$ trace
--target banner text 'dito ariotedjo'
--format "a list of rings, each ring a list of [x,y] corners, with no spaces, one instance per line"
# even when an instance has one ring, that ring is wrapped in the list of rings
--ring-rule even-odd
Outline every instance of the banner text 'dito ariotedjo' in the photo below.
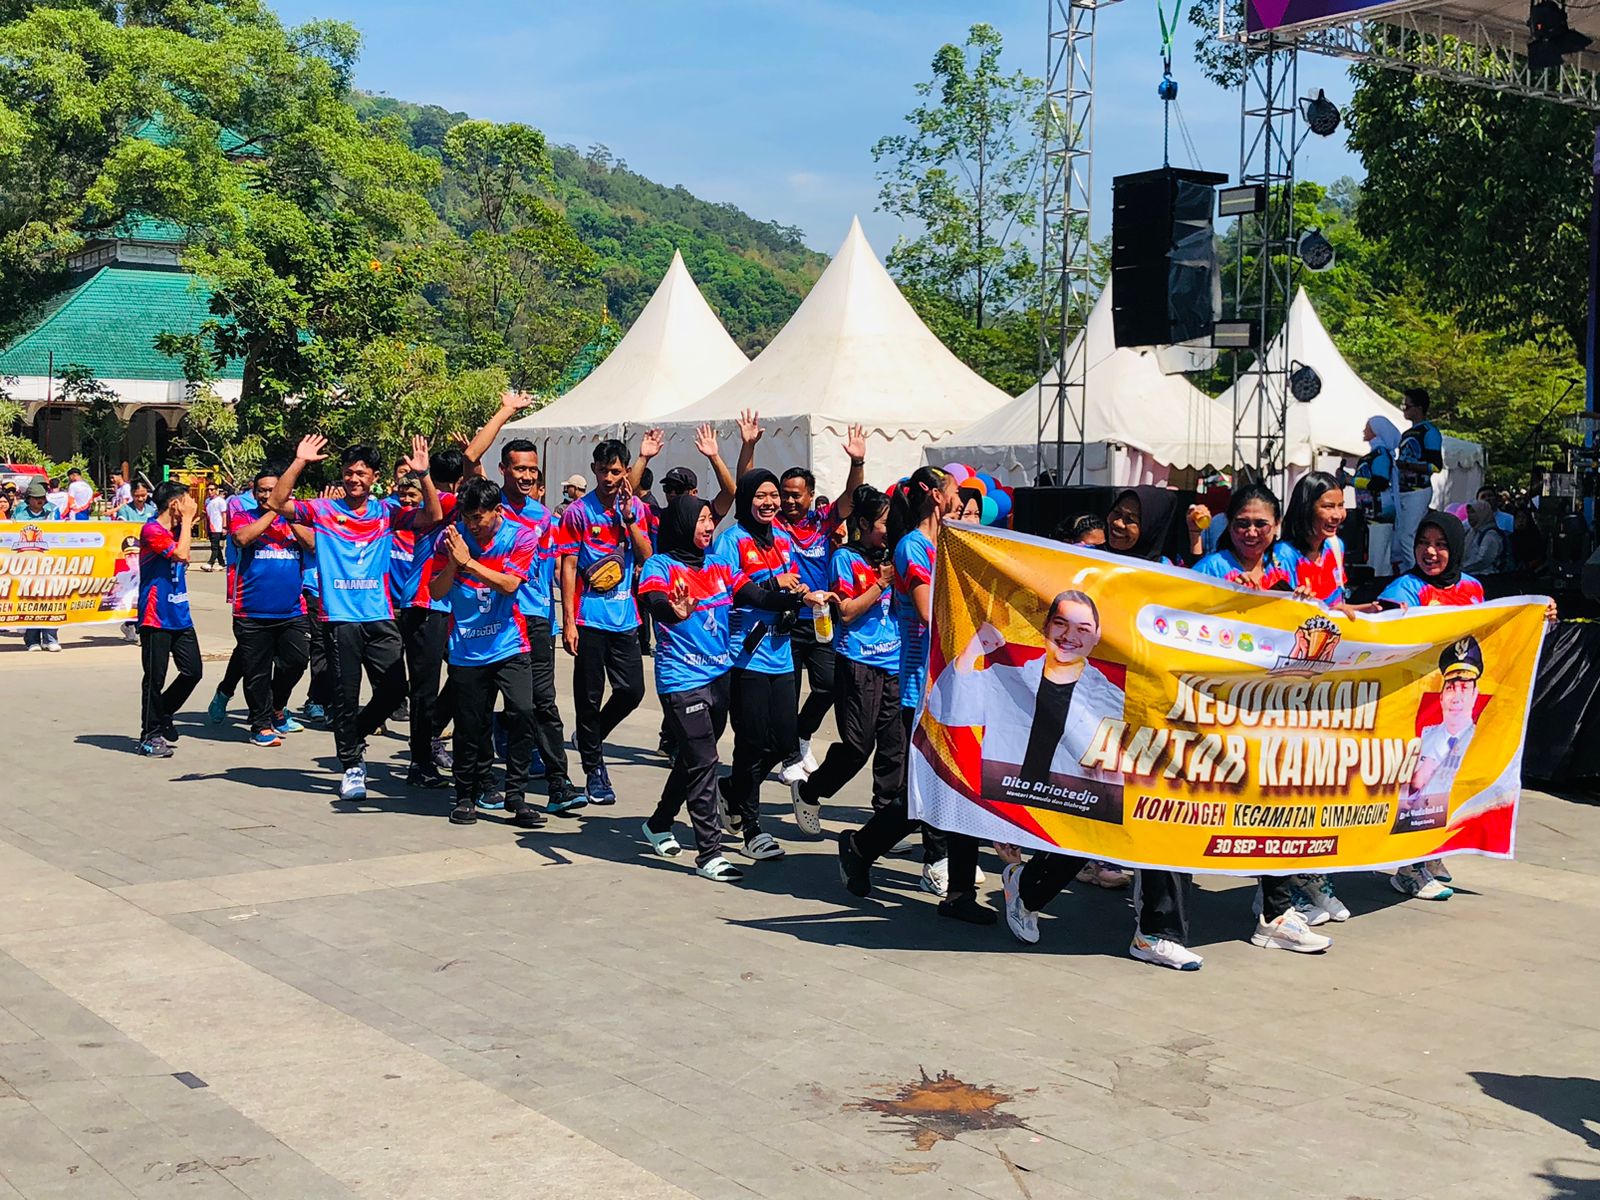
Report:
[[[912,746],[911,815],[982,838],[1147,867],[1244,874],[1336,870],[1402,864],[1460,852],[1512,854],[1524,728],[1544,627],[1542,598],[1350,618],[1282,593],[1249,592],[1181,570],[998,531],[946,524],[938,541],[928,688]]]
[[[96,521],[0,522],[0,627],[22,628],[88,624],[135,619],[139,564],[139,527],[136,523]]]

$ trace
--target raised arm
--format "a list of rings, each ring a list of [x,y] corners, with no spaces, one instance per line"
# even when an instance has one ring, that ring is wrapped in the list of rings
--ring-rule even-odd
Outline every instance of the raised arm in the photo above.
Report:
[[[412,527],[417,533],[427,532],[443,522],[442,502],[436,487],[431,478],[428,439],[415,435],[412,440],[413,453],[404,463],[408,470],[420,478],[423,496],[423,503],[414,520]]]
[[[642,485],[643,475],[650,461],[661,452],[664,436],[662,428],[655,428],[646,431],[642,436],[638,454],[630,467],[628,480],[630,488],[633,492],[638,492]]]
[[[720,520],[731,508],[735,498],[736,482],[721,456],[718,438],[714,425],[705,422],[697,430],[696,447],[708,460],[717,478],[720,490],[710,502],[714,517]]]
[[[760,423],[759,414],[753,410],[746,410],[740,413],[737,424],[741,435],[742,443],[736,466],[735,479],[740,478],[754,466],[756,445],[764,434],[764,430]]]
[[[489,451],[503,427],[519,413],[529,408],[533,402],[533,398],[514,391],[508,391],[502,395],[499,408],[477,432],[463,450],[464,457],[470,464],[480,463],[483,455]]]
[[[172,554],[174,560],[185,563],[190,562],[191,554],[193,525],[198,509],[195,499],[187,490],[175,500],[179,521],[179,525]]]
[[[306,464],[326,460],[327,438],[319,435],[308,435],[299,442],[294,459],[279,477],[266,503],[266,507],[277,513],[292,515],[294,488]]]
[[[853,510],[853,498],[855,490],[865,481],[864,473],[866,456],[866,432],[864,426],[853,424],[847,428],[847,437],[842,446],[850,460],[850,467],[842,494],[834,501],[832,515],[835,521],[847,521]]]

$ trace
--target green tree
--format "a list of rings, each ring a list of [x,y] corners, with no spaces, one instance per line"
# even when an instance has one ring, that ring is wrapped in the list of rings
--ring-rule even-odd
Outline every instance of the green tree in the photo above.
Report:
[[[1590,160],[1594,138],[1593,114],[1564,106],[1358,65],[1350,71],[1357,88],[1347,111],[1351,144],[1367,170],[1358,219],[1369,236],[1383,237],[1394,260],[1412,272],[1435,307],[1458,310],[1476,328],[1538,338],[1562,331],[1570,345],[1581,345],[1587,294],[1587,223],[1591,189]]]
[[[1020,71],[1007,74],[1001,67],[1002,37],[991,25],[973,24],[964,46],[942,45],[932,61],[933,80],[916,85],[923,102],[905,117],[911,132],[884,136],[873,146],[873,159],[881,165],[878,209],[921,226],[920,236],[898,240],[887,261],[890,268],[906,285],[959,302],[978,329],[1031,294],[1037,271],[1033,254],[1019,233],[1035,224],[1038,197],[1042,84]]]

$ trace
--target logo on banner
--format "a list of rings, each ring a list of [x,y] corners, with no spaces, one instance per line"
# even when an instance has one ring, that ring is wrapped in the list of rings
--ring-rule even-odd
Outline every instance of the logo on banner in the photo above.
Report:
[[[1315,675],[1327,671],[1333,664],[1334,655],[1342,635],[1337,625],[1329,617],[1318,615],[1306,619],[1295,632],[1293,648],[1288,655],[1281,656],[1270,672],[1277,674],[1294,674]]]

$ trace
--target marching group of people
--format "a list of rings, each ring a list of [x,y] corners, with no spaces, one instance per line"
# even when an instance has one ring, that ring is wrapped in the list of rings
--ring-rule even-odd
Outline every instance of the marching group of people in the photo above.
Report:
[[[801,836],[822,836],[821,805],[870,765],[872,812],[863,825],[837,834],[843,886],[860,898],[871,893],[873,864],[888,853],[921,853],[921,884],[948,918],[993,925],[1001,914],[979,901],[979,840],[912,821],[907,810],[908,746],[927,680],[930,602],[938,526],[974,508],[955,475],[928,465],[884,492],[866,481],[866,437],[853,427],[843,445],[850,476],[837,502],[819,504],[811,471],[795,465],[778,474],[754,464],[763,430],[755,413],[741,416],[737,467],[725,465],[714,427],[702,426],[697,441],[718,487],[705,499],[694,471],[678,467],[661,479],[662,500],[646,503],[650,461],[662,449],[659,431],[647,432],[636,452],[614,439],[595,445],[592,486],[569,479],[560,516],[544,505],[545,483],[534,443],[514,437],[500,445],[495,482],[481,461],[527,400],[512,394],[466,446],[433,450],[419,437],[380,498],[384,464],[373,446],[350,445],[338,457],[340,482],[315,499],[296,499],[303,471],[329,458],[326,438],[304,437],[291,462],[266,466],[225,508],[236,648],[210,714],[222,720],[234,685],[242,682],[251,743],[273,748],[314,718],[332,727],[346,802],[367,798],[366,741],[404,709],[410,726],[409,788],[454,788],[449,821],[472,824],[482,809],[503,809],[517,827],[537,828],[551,815],[618,800],[607,766],[608,739],[645,696],[641,623],[654,626],[653,672],[670,772],[641,834],[656,855],[680,857],[676,819],[687,810],[696,873],[722,883],[743,877],[726,853],[735,845],[754,864],[784,858],[785,849],[762,822],[761,787],[776,772]],[[1123,490],[1108,511],[1063,523],[1058,539],[1162,563],[1175,524],[1193,571],[1248,588],[1288,590],[1348,614],[1343,543],[1344,489],[1335,477],[1314,471],[1298,481],[1286,507],[1259,482],[1237,487],[1219,521],[1158,487]],[[139,630],[144,670],[139,751],[154,758],[174,754],[174,719],[202,675],[186,587],[197,501],[179,483],[157,485],[140,538]],[[1129,953],[1148,962],[1193,971],[1203,960],[1188,947],[1187,876],[998,847],[1007,927],[1025,944],[1039,940],[1038,914],[1071,882],[1133,890],[1137,919]],[[1416,525],[1411,565],[1370,606],[1480,603],[1484,591],[1462,568],[1466,532],[1455,516],[1428,510]],[[1074,686],[1086,687],[1070,647],[1098,640],[1099,613],[1086,595],[1057,597],[1044,636],[1062,648],[1060,665],[1046,666],[1033,725],[1016,733],[1021,755],[1051,755],[1067,723]],[[1330,947],[1318,927],[1350,918],[1326,875],[1266,876],[1258,890],[1254,945],[1309,953]],[[1450,874],[1438,859],[1396,872],[1393,886],[1411,898],[1448,899]],[[575,783],[556,690],[556,642],[573,661]],[[838,736],[819,761],[811,742],[831,710]],[[311,688],[297,719],[288,700],[308,668]],[[724,773],[717,743],[731,724],[733,754]],[[542,802],[529,788],[542,775]]]

